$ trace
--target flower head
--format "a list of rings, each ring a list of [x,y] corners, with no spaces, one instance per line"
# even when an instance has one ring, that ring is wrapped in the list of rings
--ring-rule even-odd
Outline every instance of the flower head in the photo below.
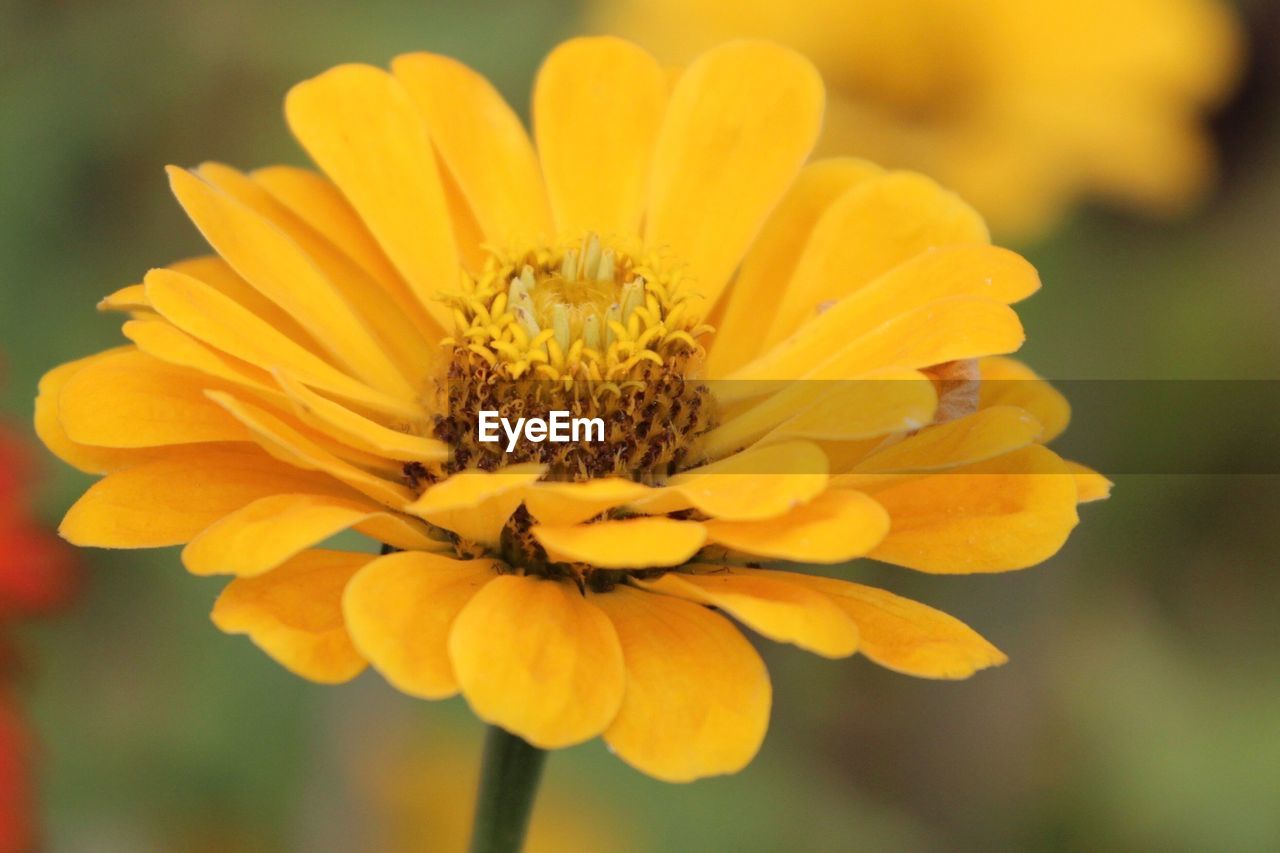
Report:
[[[949,0],[804,0],[798,3],[750,0],[597,0],[594,14],[600,28],[632,37],[666,57],[682,60],[725,38],[748,36],[774,38],[814,58],[832,91],[823,152],[856,154],[889,166],[918,169],[960,192],[1004,234],[1028,238],[1043,233],[1078,199],[1094,196],[1155,214],[1179,213],[1202,194],[1212,178],[1214,157],[1202,115],[1228,95],[1239,72],[1242,40],[1228,3],[1214,0],[989,0],[956,3]]]
[[[212,612],[222,630],[246,634],[290,670],[320,682],[344,682],[370,664],[404,693],[434,699],[462,693],[478,716],[547,749],[602,736],[623,760],[661,779],[684,780],[741,769],[756,752],[766,729],[772,690],[759,654],[727,618],[830,658],[854,654],[920,677],[962,678],[1005,657],[964,624],[927,606],[845,580],[760,568],[764,561],[839,564],[864,555],[928,572],[986,572],[1028,567],[1056,552],[1077,520],[1076,502],[1103,494],[1106,482],[1041,446],[1066,424],[1065,401],[1016,362],[1003,359],[1024,337],[1012,304],[1039,287],[1033,268],[990,243],[981,217],[928,179],[845,158],[805,163],[822,121],[823,91],[816,71],[794,52],[763,42],[735,42],[702,54],[676,79],[631,43],[608,38],[567,41],[545,60],[532,99],[536,144],[485,79],[445,56],[400,56],[390,71],[342,65],[292,89],[285,105],[290,128],[324,174],[281,166],[246,174],[215,163],[169,173],[175,195],[215,253],[152,271],[102,304],[127,313],[126,346],[60,367],[44,377],[35,418],[44,442],[70,463],[105,476],[70,509],[61,532],[76,544],[126,548],[180,545],[192,573],[234,575]],[[524,444],[508,453],[478,440],[478,413],[489,408],[513,417],[564,408],[602,420],[606,440],[592,445]],[[318,547],[351,528],[386,546],[383,556]]]

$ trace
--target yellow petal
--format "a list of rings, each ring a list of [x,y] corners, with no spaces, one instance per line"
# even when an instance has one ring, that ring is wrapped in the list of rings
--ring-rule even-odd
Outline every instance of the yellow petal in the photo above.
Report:
[[[892,518],[892,531],[870,554],[872,558],[932,573],[996,572],[1035,566],[1058,551],[1077,522],[1075,481],[1060,458],[1042,447],[1034,445],[995,459],[894,483],[873,493]]]
[[[276,370],[275,377],[288,396],[300,418],[316,429],[340,439],[351,446],[392,459],[429,463],[446,461],[449,453],[448,446],[438,440],[386,427],[312,391],[303,384],[283,371]]]
[[[461,690],[475,714],[487,723],[500,726],[543,749],[569,746],[599,735],[617,714],[625,687],[622,651],[611,621],[571,584],[515,575],[503,575],[486,584],[457,615],[448,636],[448,650]]]
[[[61,422],[60,403],[62,389],[81,370],[125,352],[131,352],[131,348],[123,347],[110,350],[61,365],[49,371],[40,379],[34,409],[34,429],[41,442],[60,459],[83,472],[99,474],[123,469],[155,458],[168,452],[168,448],[127,449],[94,447],[73,441],[68,437]]]
[[[411,394],[413,390],[351,304],[295,241],[264,216],[193,174],[177,168],[169,168],[170,185],[181,204],[206,239],[231,266],[264,295],[298,320],[320,346],[351,372],[371,386],[393,394]]]
[[[453,327],[448,307],[436,300],[440,291],[454,288],[460,267],[450,218],[426,127],[403,88],[389,74],[371,66],[341,65],[293,87],[286,99],[285,110],[290,129],[311,157],[350,201],[425,309],[445,328]]]
[[[989,242],[989,234],[980,216],[954,194],[921,175],[907,172],[892,172],[857,184],[829,206],[814,228],[782,299],[768,341],[781,340],[816,312],[821,303],[842,298],[901,263],[930,248],[948,245]]]
[[[229,574],[243,577],[259,575],[275,568],[299,553],[343,531],[359,526],[379,541],[400,548],[436,550],[443,544],[429,538],[425,526],[418,522],[389,512],[372,502],[329,495],[281,494],[259,499],[215,522],[189,542],[182,553],[183,564],[196,575]]]
[[[728,293],[726,310],[708,354],[707,370],[710,377],[723,376],[757,355],[769,331],[789,280],[812,229],[827,206],[851,187],[884,172],[879,166],[854,158],[824,159],[806,166],[766,222],[743,262],[741,271]]]
[[[239,171],[218,163],[204,163],[196,171],[200,177],[271,224],[293,243],[297,260],[306,260],[328,285],[323,297],[346,310],[344,324],[355,326],[371,335],[385,365],[390,365],[413,386],[420,385],[432,371],[441,356],[436,334],[426,335],[403,305],[362,267],[277,200],[267,191]],[[314,301],[315,295],[308,289],[307,301]]]
[[[845,657],[854,653],[858,645],[858,627],[848,615],[826,597],[799,585],[785,582],[784,572],[764,577],[753,570],[710,569],[705,573],[671,572],[650,581],[638,582],[643,588],[718,608],[770,639],[788,643],[829,658]]]
[[[414,493],[407,487],[357,466],[339,457],[269,411],[240,400],[227,392],[205,392],[209,398],[222,407],[247,428],[266,451],[283,462],[308,470],[324,472],[380,503],[398,509],[403,508],[414,499]]]
[[[328,551],[309,551],[262,577],[233,580],[217,599],[212,614],[213,621],[223,632],[248,635],[256,645],[282,665],[299,676],[321,683],[340,683],[352,679],[364,669],[365,661],[355,649],[344,626],[341,605],[342,591],[354,574],[371,559],[371,555]]]
[[[520,120],[486,79],[458,61],[437,54],[419,53],[398,56],[392,63],[393,73],[423,117],[432,141],[477,218],[488,241],[501,246],[520,246],[553,237],[550,213],[538,161]]]
[[[712,520],[705,523],[708,539],[751,555],[802,562],[827,564],[844,562],[865,554],[884,538],[889,529],[889,516],[875,500],[858,492],[830,491],[782,516],[762,521],[739,522]]]
[[[253,314],[202,282],[171,270],[157,269],[147,273],[146,280],[148,297],[159,313],[184,332],[234,357],[262,368],[284,368],[309,385],[377,410],[403,417],[420,418],[423,410],[412,401],[412,396],[401,398],[385,394],[343,373],[273,329]]]
[[[492,560],[457,560],[441,555],[409,551],[378,558],[363,568],[348,585],[343,600],[343,611],[355,646],[395,688],[410,695],[434,700],[457,694],[458,684],[448,652],[448,636],[458,614],[484,585],[496,577],[499,564]]]
[[[1027,297],[1039,287],[1038,273],[1030,264],[1013,252],[988,245],[962,245],[927,250],[894,267],[871,282],[842,297],[820,312],[814,307],[811,318],[754,364],[742,370],[747,375],[769,374],[769,364],[783,358],[793,364],[818,363],[853,340],[902,315],[918,310],[937,300],[960,296],[981,297],[1008,304]]]
[[[775,443],[799,439],[837,441],[850,441],[918,428],[932,421],[937,403],[936,389],[928,378],[913,370],[883,370],[860,378],[837,381],[799,381],[769,383],[779,391],[728,419],[704,437],[702,445],[707,455],[716,456],[757,441]],[[728,391],[743,383],[723,383]]]
[[[821,449],[809,442],[788,442],[742,452],[702,467],[688,470],[671,478],[665,488],[651,491],[651,497],[632,503],[632,508],[647,513],[672,512],[692,507],[711,517],[732,520],[754,520],[778,516],[822,493],[827,485],[827,460]]]
[[[688,264],[694,285],[712,307],[767,216],[794,178],[813,145],[821,123],[824,100],[822,82],[816,70],[800,55],[767,42],[730,42],[705,53],[692,63],[675,86],[656,145],[645,239],[649,246],[669,250],[672,257]]]
[[[802,347],[784,345],[737,372],[733,379],[767,380],[786,379],[839,380],[848,379],[886,368],[920,369],[943,363],[1015,351],[1022,345],[1025,335],[1016,313],[1007,305],[989,298],[960,296],[937,300],[901,315],[865,334],[846,340],[824,358],[813,359]]]
[[[300,324],[294,316],[266,296],[246,280],[224,260],[216,255],[203,255],[168,264],[165,268],[177,273],[196,279],[234,302],[264,322],[278,333],[283,335],[310,352],[317,352],[322,349],[311,334]]]
[[[868,457],[856,466],[855,473],[862,474],[897,472],[923,472],[979,462],[1017,450],[1034,442],[1043,430],[1036,419],[1021,409],[1008,406],[996,406],[950,422],[929,427]]]
[[[135,448],[206,442],[251,440],[248,431],[202,395],[208,380],[194,372],[168,365],[138,351],[127,351],[110,355],[85,365],[67,381],[60,394],[59,415],[67,437],[74,442],[102,447]]]
[[[436,159],[448,210],[453,222],[453,229],[461,261],[466,270],[475,275],[481,274],[486,261],[491,255],[482,228],[457,182],[437,152]]]
[[[857,623],[861,638],[858,651],[877,664],[902,673],[926,678],[963,679],[982,669],[1006,663],[1007,657],[964,623],[938,610],[879,589],[830,578],[771,571],[764,574],[790,583],[802,585],[828,596]]]
[[[331,242],[378,282],[406,312],[428,340],[438,340],[442,328],[428,313],[341,192],[328,180],[312,171],[288,166],[273,166],[253,171],[250,177],[312,228]]]
[[[621,708],[603,736],[616,755],[642,772],[670,783],[741,771],[757,753],[766,732],[771,704],[771,685],[763,661],[739,631],[724,617],[693,603],[620,586],[590,599],[609,615],[621,642],[626,671],[626,689]]]
[[[97,306],[98,311],[114,311],[131,312],[147,310],[151,308],[146,299],[145,288],[142,284],[133,284],[117,290],[100,301]]]
[[[1109,498],[1113,484],[1108,478],[1077,462],[1066,460],[1065,464],[1074,477],[1078,492],[1078,503],[1085,503],[1092,502]]]
[[[667,79],[663,68],[648,53],[619,38],[576,38],[560,44],[544,61],[534,89],[533,114],[538,150],[558,231],[574,240],[588,231],[620,237],[638,235],[649,185],[649,167],[667,99]]]
[[[643,484],[618,478],[608,478],[576,482],[544,482],[535,484],[529,488],[524,497],[526,507],[534,518],[543,524],[554,525],[574,525],[588,520],[604,511],[639,499],[653,490]]]
[[[132,320],[122,325],[122,331],[127,338],[135,343],[140,351],[165,363],[194,370],[213,378],[252,390],[256,394],[267,399],[284,401],[284,395],[269,383],[271,377],[267,372],[206,345],[162,319],[152,320]]]
[[[604,521],[574,526],[537,525],[531,531],[553,560],[586,563],[597,568],[638,568],[679,565],[692,557],[704,544],[706,535],[701,524],[662,517]]]
[[[469,470],[458,472],[443,481],[430,486],[407,510],[433,524],[449,530],[470,541],[495,547],[499,544],[502,528],[523,499],[528,486],[538,480],[545,471],[545,466],[527,463],[492,472]]]
[[[293,492],[351,495],[331,478],[280,464],[252,445],[218,445],[211,447],[175,448],[162,457],[113,473],[91,486],[69,510],[58,531],[64,538],[76,545],[112,548],[148,548],[183,544],[224,516],[260,498],[274,494]]]
[[[1015,359],[1003,357],[984,358],[980,364],[981,385],[979,391],[979,405],[984,408],[1001,405],[1015,406],[1030,412],[1045,427],[1039,441],[1047,444],[1064,431],[1069,423],[1071,410],[1066,397],[1028,367]]]

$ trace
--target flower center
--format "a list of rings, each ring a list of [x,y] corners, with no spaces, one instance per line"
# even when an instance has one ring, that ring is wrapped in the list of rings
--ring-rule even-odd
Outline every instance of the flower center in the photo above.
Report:
[[[492,252],[480,274],[465,278],[460,292],[452,295],[456,330],[444,343],[449,351],[435,433],[455,450],[448,469],[480,468],[488,471],[519,462],[539,462],[549,465],[548,479],[573,480],[618,476],[649,482],[661,480],[678,468],[715,419],[710,392],[698,379],[703,350],[697,340],[712,329],[700,322],[694,304],[695,294],[684,286],[680,272],[654,255],[607,244],[593,233],[577,243],[554,248],[536,248],[513,254]],[[579,443],[480,442],[480,412],[497,412],[502,419],[548,418],[553,411],[569,411],[573,417],[600,418],[605,426],[603,440]]]

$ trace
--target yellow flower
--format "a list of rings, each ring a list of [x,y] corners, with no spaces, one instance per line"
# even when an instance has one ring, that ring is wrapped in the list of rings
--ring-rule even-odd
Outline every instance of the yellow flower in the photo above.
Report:
[[[1103,496],[1107,482],[1040,446],[1066,424],[1066,402],[1019,364],[1000,358],[1024,340],[1012,303],[1038,288],[1036,272],[1015,254],[991,246],[981,218],[926,178],[844,158],[805,163],[822,119],[823,87],[808,61],[771,43],[737,42],[703,53],[674,82],[651,56],[625,41],[608,38],[567,41],[545,60],[533,98],[536,149],[514,114],[481,76],[442,55],[402,55],[387,71],[346,64],[293,88],[285,104],[290,128],[324,174],[278,166],[246,174],[216,163],[169,173],[175,196],[217,254],[169,265],[106,298],[102,308],[127,312],[126,346],[54,369],[41,383],[36,428],[49,447],[82,470],[106,474],[67,513],[61,533],[79,545],[126,548],[180,545],[191,573],[234,575],[212,612],[222,630],[245,634],[290,670],[319,682],[345,682],[370,664],[402,692],[430,699],[462,694],[478,716],[546,749],[602,736],[623,760],[660,779],[685,780],[738,770],[754,756],[766,730],[772,689],[760,656],[726,617],[829,658],[854,654],[916,676],[960,679],[1006,658],[964,624],[931,608],[858,583],[758,567],[760,560],[839,564],[863,555],[932,573],[994,572],[1031,566],[1055,553],[1077,521],[1076,501]],[[477,440],[477,415],[486,405],[508,414],[560,408],[600,415],[610,431],[604,444],[519,444],[513,453]],[[401,552],[378,556],[316,547],[350,528]]]
[[[990,220],[999,233],[1023,239],[1040,235],[1082,197],[1097,197],[1161,216],[1183,211],[1205,191],[1213,175],[1215,157],[1201,117],[1230,91],[1239,73],[1242,40],[1229,4],[1216,0],[801,0],[595,0],[595,22],[599,28],[636,38],[665,58],[681,60],[727,37],[770,37],[803,52],[816,62],[832,91],[822,152],[853,153],[889,166],[918,169],[959,192]]]

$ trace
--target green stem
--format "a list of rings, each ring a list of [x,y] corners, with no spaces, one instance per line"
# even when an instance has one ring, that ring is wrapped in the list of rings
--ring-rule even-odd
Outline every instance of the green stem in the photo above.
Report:
[[[522,848],[546,755],[545,751],[532,746],[520,738],[495,725],[487,729],[482,765],[481,777],[470,849],[471,853],[518,853]]]

